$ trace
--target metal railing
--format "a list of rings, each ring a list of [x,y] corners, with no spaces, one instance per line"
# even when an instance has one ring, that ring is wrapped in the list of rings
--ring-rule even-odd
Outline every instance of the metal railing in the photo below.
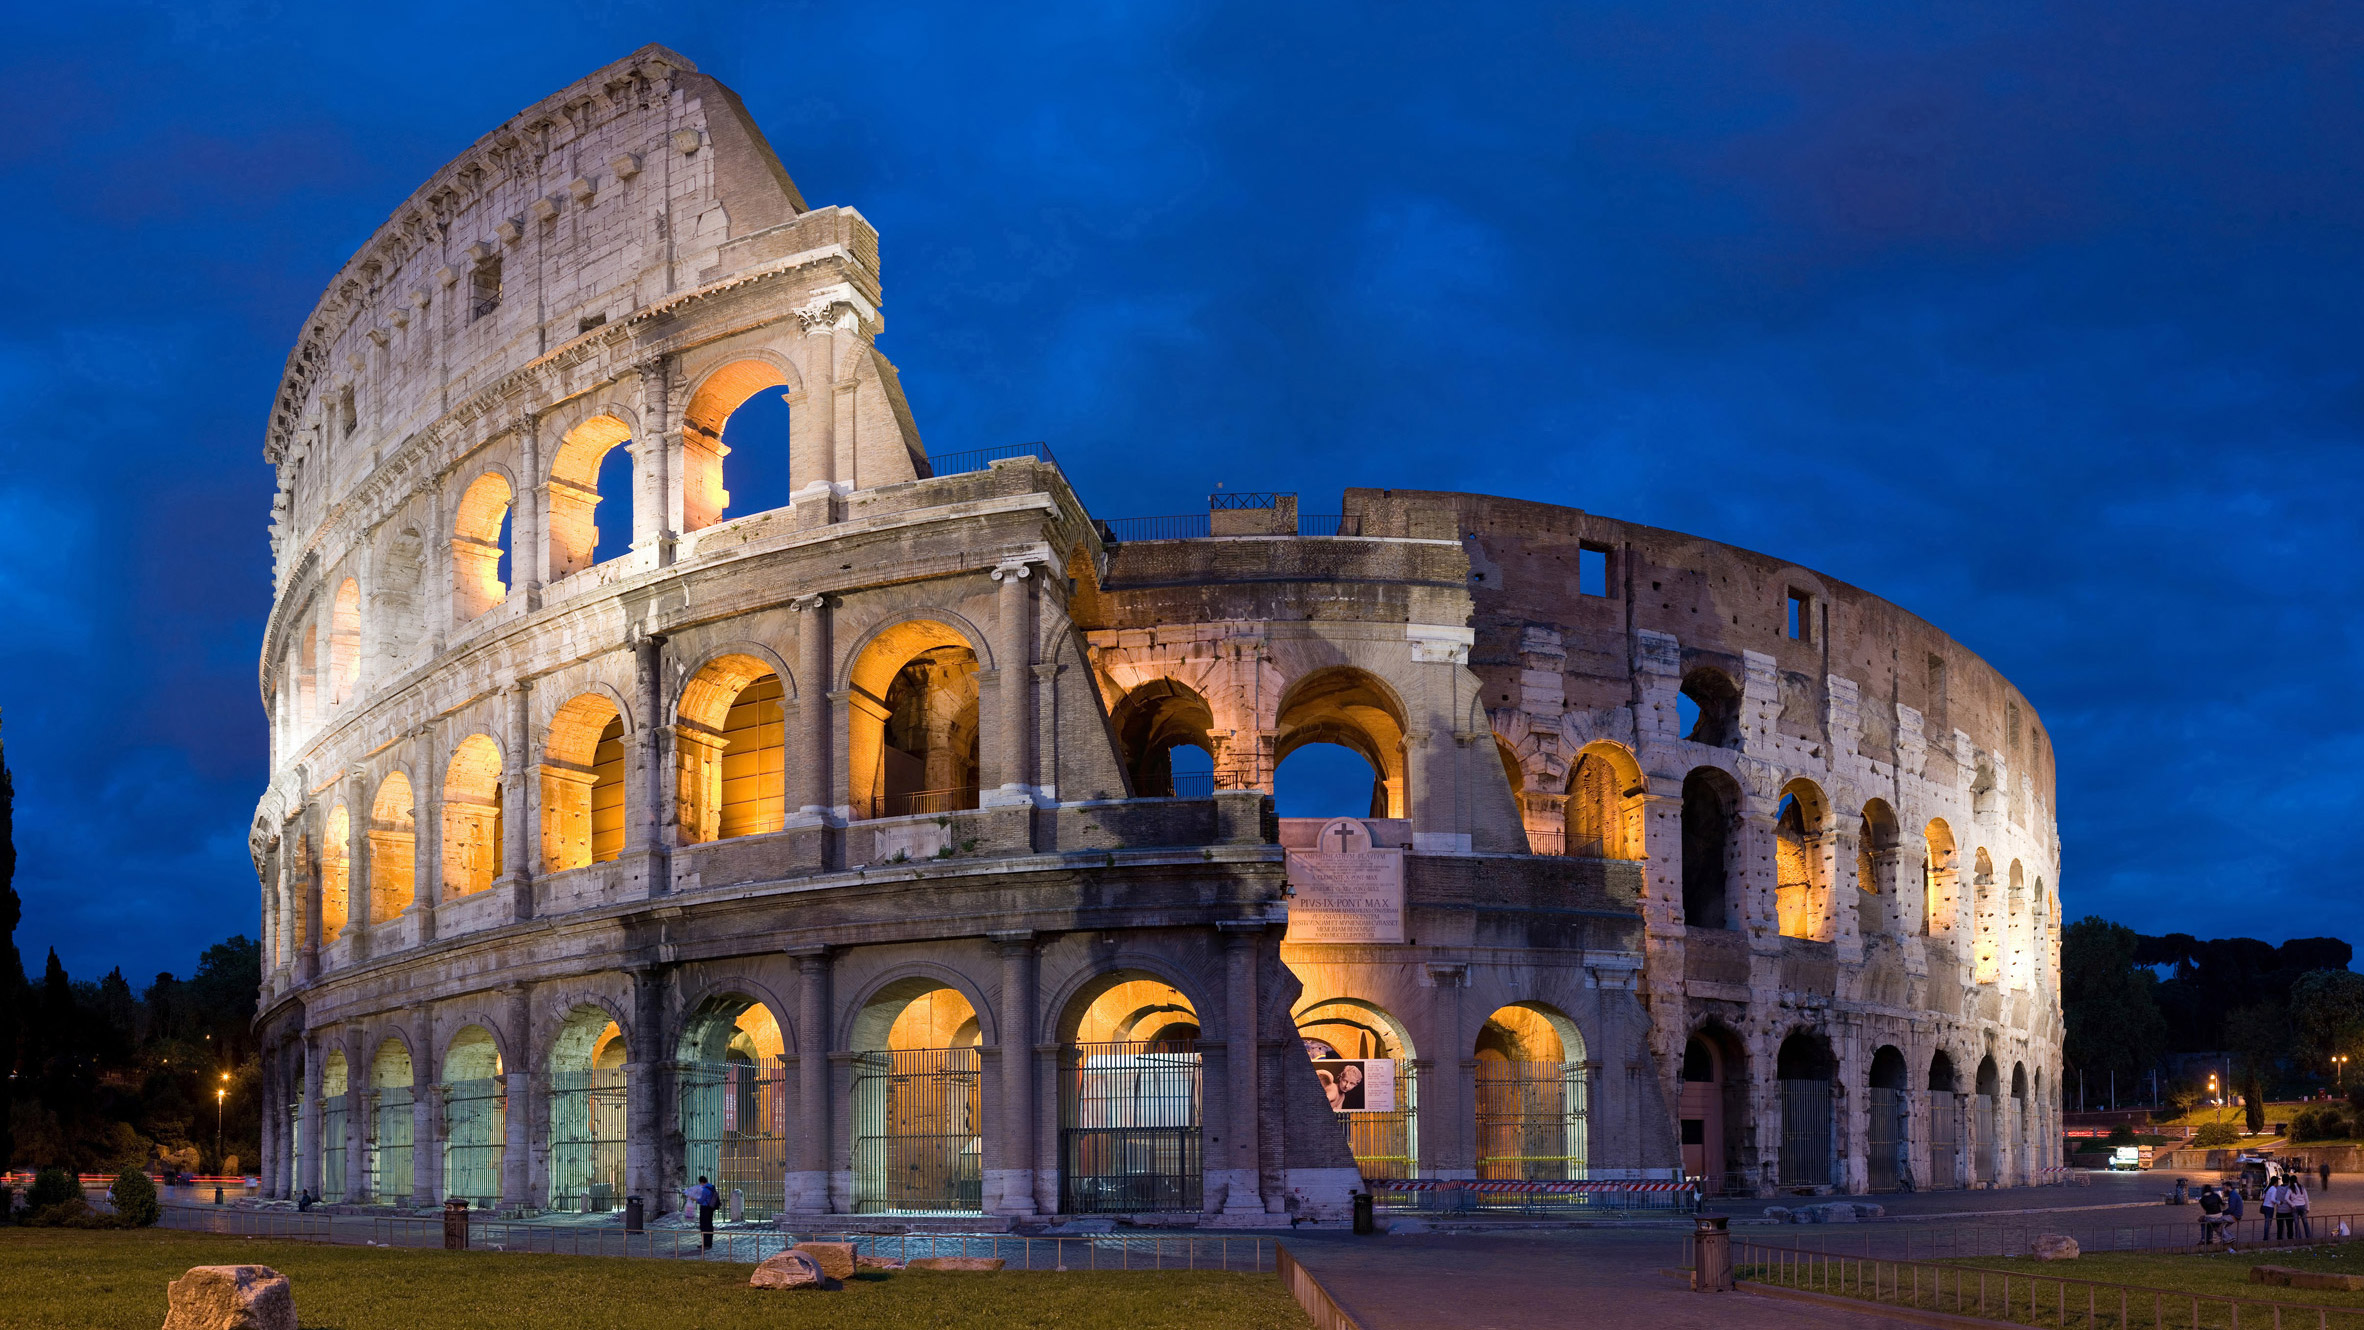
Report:
[[[496,1252],[758,1263],[800,1240],[850,1243],[859,1255],[898,1261],[929,1257],[1002,1258],[1006,1268],[1047,1271],[1218,1271],[1263,1274],[1277,1270],[1278,1243],[1271,1237],[1184,1234],[1056,1236],[938,1234],[790,1234],[774,1229],[728,1229],[708,1235],[678,1223],[653,1223],[641,1232],[628,1232],[620,1222],[567,1224],[504,1219],[470,1214],[470,1249]],[[442,1216],[338,1215],[230,1208],[166,1206],[162,1225],[178,1230],[329,1244],[439,1249],[445,1240]]]
[[[1694,1213],[1698,1207],[1697,1191],[1689,1182],[1614,1181],[1550,1181],[1387,1179],[1365,1175],[1365,1185],[1378,1208],[1393,1213],[1463,1214],[1591,1214],[1654,1211],[1673,1214]]]
[[[1300,1264],[1283,1248],[1276,1245],[1275,1255],[1278,1273],[1289,1292],[1308,1316],[1316,1330],[1362,1330],[1359,1322],[1340,1306],[1312,1273]]]
[[[1216,492],[1208,496],[1208,511],[1236,511],[1269,510],[1277,508],[1282,499],[1293,499],[1297,497],[1295,492]]]
[[[2364,1312],[2326,1305],[2162,1289],[2059,1275],[2004,1271],[1928,1262],[1826,1255],[1735,1240],[1732,1245],[1735,1274],[1740,1280],[1933,1312],[1968,1315],[2064,1330],[2170,1330],[2171,1326],[2239,1328],[2246,1308],[2254,1326],[2292,1327],[2313,1324],[2318,1328],[2364,1325]]]
[[[2240,1222],[2223,1224],[2212,1242],[2203,1242],[2196,1206],[2186,1206],[2182,1217],[2156,1223],[2076,1222],[2069,1211],[2015,1216],[1990,1222],[1955,1219],[1919,1221],[1903,1216],[1838,1232],[1815,1224],[1752,1240],[1759,1245],[1852,1259],[1953,1260],[2026,1255],[2039,1235],[2062,1235],[2076,1240],[2082,1252],[2192,1252],[2234,1247],[2241,1251],[2286,1249],[2339,1241],[2338,1225],[2346,1220],[2352,1232],[2364,1232],[2364,1213],[2311,1213],[2308,1233],[2282,1241],[2273,1235],[2271,1217],[2245,1216]]]
[[[1350,537],[1362,535],[1359,514],[1300,514],[1298,521],[1298,536],[1312,538]]]
[[[1117,544],[1130,542],[1207,538],[1211,533],[1211,520],[1208,512],[1161,516],[1099,519],[1097,525],[1104,543]],[[1299,514],[1296,536],[1322,539],[1362,535],[1360,516],[1348,514]],[[1219,505],[1224,511],[1269,508],[1271,504],[1227,503]],[[1255,498],[1259,495],[1229,497]]]
[[[973,810],[978,807],[979,789],[975,785],[938,789],[874,795],[867,803],[866,818],[870,820]]]
[[[922,478],[935,478],[986,470],[996,461],[1018,458],[1031,458],[1056,466],[1057,462],[1050,449],[1042,441],[1021,444],[1005,445],[963,451],[928,457],[922,471]]]

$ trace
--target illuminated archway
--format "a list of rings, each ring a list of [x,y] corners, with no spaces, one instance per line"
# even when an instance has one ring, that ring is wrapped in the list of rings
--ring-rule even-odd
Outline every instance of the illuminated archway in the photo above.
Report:
[[[1364,1178],[1411,1178],[1419,1175],[1417,1063],[1409,1035],[1402,1023],[1380,1008],[1357,1000],[1338,999],[1305,1004],[1295,1016],[1296,1026],[1332,1106],[1346,1121],[1352,1153]]]
[[[1809,780],[1797,779],[1784,786],[1776,815],[1776,908],[1779,930],[1782,936],[1806,939],[1826,939],[1829,914],[1828,870],[1823,858],[1830,823],[1828,803],[1817,785]]]
[[[765,389],[794,387],[787,371],[766,359],[743,359],[726,364],[708,374],[692,393],[683,416],[684,528],[692,532],[721,521],[733,498],[726,486],[725,459],[732,450],[723,443],[729,418],[749,399]]]
[[[1334,744],[1354,751],[1370,765],[1375,779],[1367,816],[1397,818],[1409,815],[1404,751],[1404,710],[1389,687],[1367,671],[1341,666],[1317,670],[1292,684],[1282,698],[1277,715],[1274,754],[1276,770],[1298,749],[1314,743]]]
[[[1867,938],[1895,934],[1904,906],[1897,889],[1900,832],[1897,817],[1887,802],[1876,798],[1867,802],[1861,813],[1856,859],[1858,892],[1857,909],[1859,933]]]
[[[731,654],[707,663],[686,686],[678,709],[676,730],[678,822],[683,843],[697,843],[779,831],[785,823],[783,682],[770,664],[747,654]]]
[[[599,521],[601,506],[606,503],[610,526],[619,524],[628,538],[632,528],[635,470],[627,469],[620,478],[610,474],[611,493],[602,493],[603,464],[616,447],[626,448],[626,458],[634,460],[630,427],[616,416],[603,414],[582,422],[566,432],[552,461],[547,492],[548,577],[553,581],[593,565],[603,544]],[[610,466],[603,469],[612,474],[617,468]]]
[[[1518,1003],[1499,1008],[1487,1018],[1475,1042],[1477,1173],[1481,1179],[1536,1181],[1581,1179],[1585,1176],[1588,1145],[1589,1084],[1584,1065],[1586,1048],[1580,1030],[1566,1015],[1541,1003]]]
[[[1621,745],[1596,741],[1583,750],[1570,774],[1567,792],[1567,854],[1576,857],[1628,860],[1642,858],[1642,820],[1646,785],[1637,762]]]
[[[553,1210],[598,1212],[614,1208],[623,1197],[628,1086],[628,1048],[619,1025],[602,1006],[581,1005],[569,1012],[552,1044],[548,1101],[548,1145],[549,1205]]]
[[[340,938],[350,920],[350,873],[351,817],[347,808],[339,803],[328,815],[323,831],[321,861],[321,947],[333,946]]]
[[[1923,863],[1924,916],[1922,933],[1929,936],[1950,936],[1955,928],[1958,896],[1958,876],[1956,844],[1949,825],[1942,819],[1932,819],[1925,827],[1926,854]]]
[[[464,492],[456,508],[452,541],[453,601],[455,621],[465,623],[506,602],[510,569],[505,568],[511,547],[514,492],[508,480],[495,471],[479,475]]]
[[[1060,1017],[1060,1153],[1062,1210],[1067,1213],[1198,1211],[1203,1189],[1200,1021],[1193,1002],[1170,982],[1136,971],[1118,971],[1098,977],[1068,1002]]]
[[[976,1213],[982,1210],[981,1029],[974,1005],[956,989],[931,979],[913,978],[888,985],[872,996],[856,1016],[851,1044],[854,1052],[852,1145],[855,1213]]]
[[[357,687],[360,663],[360,594],[357,580],[348,577],[342,582],[333,601],[329,642],[330,656],[331,706],[342,705],[352,698]]]
[[[623,718],[613,702],[603,694],[585,693],[560,706],[552,721],[541,771],[543,799],[542,835],[545,872],[559,872],[610,861],[620,856],[624,840],[626,767]]]
[[[678,1051],[679,1118],[684,1144],[682,1187],[707,1176],[723,1197],[740,1192],[747,1215],[776,1215],[785,1205],[788,1123],[792,1091],[785,1074],[785,1044],[778,1022],[763,1002],[735,992],[705,999],[687,1020]]]
[[[1126,694],[1111,712],[1111,720],[1137,797],[1203,797],[1212,793],[1213,719],[1211,707],[1200,693],[1173,679],[1150,679]],[[1175,762],[1178,750],[1193,749],[1206,756],[1207,773],[1184,789],[1176,777]]]
[[[492,737],[478,732],[461,741],[446,771],[442,807],[443,890],[447,898],[459,898],[487,889],[502,872],[505,828],[502,806],[502,754]]]
[[[444,1138],[442,1175],[445,1194],[466,1199],[482,1210],[496,1207],[502,1198],[507,1129],[507,1102],[501,1057],[492,1034],[481,1026],[470,1024],[454,1035],[444,1055],[442,1082]]]
[[[389,774],[380,784],[373,800],[369,833],[369,923],[382,924],[398,918],[414,902],[416,842],[413,791],[407,775],[398,771]]]
[[[864,646],[850,672],[848,776],[856,818],[876,818],[937,813],[978,807],[979,769],[978,654],[966,637],[943,622],[913,619],[883,630]]]

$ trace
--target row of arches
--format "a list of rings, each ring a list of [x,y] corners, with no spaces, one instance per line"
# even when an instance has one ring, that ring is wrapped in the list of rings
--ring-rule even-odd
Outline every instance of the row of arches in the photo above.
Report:
[[[1711,1194],[1744,1193],[1768,1186],[1795,1188],[1860,1185],[1872,1191],[2002,1185],[2038,1166],[2047,1128],[2042,1071],[2014,1061],[2006,1084],[1994,1054],[1983,1055],[1966,1085],[1950,1052],[1935,1049],[1917,1072],[1901,1048],[1885,1043],[1872,1050],[1859,1087],[1841,1084],[1840,1065],[1827,1035],[1811,1029],[1792,1030],[1776,1049],[1771,1103],[1777,1122],[1759,1123],[1746,1043],[1730,1029],[1712,1021],[1695,1030],[1684,1047],[1678,1115],[1684,1172]],[[1852,1139],[1845,1113],[1849,1096],[1861,1094],[1866,1129],[1860,1141]],[[1775,1156],[1761,1174],[1746,1156],[1752,1124],[1759,1148],[1771,1146]]]

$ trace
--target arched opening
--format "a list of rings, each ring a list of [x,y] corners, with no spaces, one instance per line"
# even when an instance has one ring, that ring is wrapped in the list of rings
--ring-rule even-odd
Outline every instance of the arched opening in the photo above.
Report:
[[[318,703],[318,626],[316,622],[307,622],[304,627],[302,642],[295,664],[296,721],[308,730],[317,724],[323,710]]]
[[[1681,737],[1694,742],[1717,747],[1737,747],[1739,738],[1739,720],[1743,694],[1727,673],[1712,667],[1692,669],[1682,680],[1677,706]]]
[[[1862,812],[1857,846],[1858,928],[1860,936],[1878,937],[1896,934],[1901,903],[1896,882],[1900,840],[1898,821],[1891,807],[1882,799],[1869,800]]]
[[[2020,1182],[2026,1182],[2030,1161],[2030,1079],[2024,1063],[2015,1063],[2011,1081],[2011,1098],[2007,1127],[2010,1134],[2011,1154]]]
[[[1202,1091],[1199,1018],[1190,999],[1170,984],[1135,972],[1105,975],[1070,1002],[1061,1019],[1060,1098],[1062,1210],[1069,1214],[1200,1210],[1203,1192]]]
[[[346,1169],[351,1078],[347,1059],[342,1048],[331,1050],[324,1062],[322,1081],[321,1202],[333,1204],[347,1200]]]
[[[785,826],[784,689],[780,678],[767,663],[747,655],[727,655],[705,665],[683,690],[676,729],[678,824],[683,843],[699,843],[779,831]]]
[[[1827,1186],[1838,1181],[1836,1172],[1834,1079],[1837,1065],[1827,1038],[1815,1031],[1798,1030],[1788,1036],[1778,1050],[1776,1072],[1782,1112],[1779,1176],[1782,1186]]]
[[[2001,936],[2004,953],[2000,968],[2011,988],[2025,988],[2031,972],[2029,936],[2031,931],[2022,863],[2015,858],[2008,867]]]
[[[1642,858],[1642,814],[1646,784],[1633,757],[1617,744],[1594,743],[1582,752],[1570,775],[1567,791],[1567,854],[1576,857],[1628,860]]]
[[[551,723],[541,775],[543,798],[542,834],[545,871],[555,873],[610,861],[621,855],[626,810],[624,724],[619,710],[604,694],[585,693],[560,706]]]
[[[791,461],[792,395],[758,390],[731,412],[723,430],[724,451],[727,457],[728,515],[733,517],[772,511],[790,506],[794,489]]]
[[[1804,939],[1827,938],[1828,900],[1826,866],[1822,863],[1829,820],[1827,803],[1818,787],[1802,778],[1786,785],[1776,812],[1776,910],[1780,935]]]
[[[398,1203],[410,1197],[415,1184],[414,1170],[413,1063],[408,1049],[398,1040],[388,1039],[380,1043],[372,1062],[371,1083],[374,1111],[368,1138],[368,1198],[383,1203]]]
[[[1909,1070],[1902,1051],[1886,1044],[1875,1051],[1870,1068],[1867,1090],[1867,1184],[1872,1191],[1896,1191],[1907,1168]]]
[[[2000,976],[2001,952],[1997,914],[1996,885],[1990,857],[1986,848],[1980,847],[1974,853],[1973,900],[1974,950],[1973,955],[1975,983],[1994,984]]]
[[[353,697],[358,681],[360,658],[360,595],[357,580],[347,577],[340,586],[333,601],[329,644],[330,656],[331,706],[342,705]]]
[[[1731,1030],[1712,1022],[1696,1031],[1686,1043],[1678,1115],[1685,1176],[1698,1181],[1704,1195],[1718,1195],[1745,1188],[1747,1182],[1738,1152],[1742,1133],[1732,1129],[1749,1121],[1745,1046]]]
[[[1999,1094],[1999,1074],[1994,1058],[1984,1057],[1977,1069],[1972,1107],[1968,1116],[1972,1140],[1973,1179],[1977,1184],[1990,1187],[1996,1184],[1999,1175],[1997,1161]]]
[[[549,1209],[587,1213],[613,1210],[623,1195],[628,1099],[628,1049],[620,1026],[600,1006],[582,1005],[569,1012],[553,1042],[550,1061],[548,1170],[550,1191]]]
[[[350,871],[351,817],[346,807],[339,803],[328,815],[322,837],[321,870],[321,947],[331,947],[342,937],[350,918]]]
[[[1209,797],[1213,792],[1212,708],[1198,692],[1172,679],[1150,679],[1123,696],[1110,716],[1137,797]]]
[[[857,1015],[853,1036],[853,1196],[855,1213],[977,1213],[982,1209],[980,1024],[972,1003],[957,990],[928,979],[911,979],[883,988]]]
[[[1584,1039],[1572,1019],[1542,1004],[1520,1003],[1499,1008],[1487,1018],[1475,1042],[1477,1176],[1482,1179],[1533,1181],[1582,1179],[1586,1174],[1588,1097]]]
[[[1388,796],[1381,773],[1356,749],[1329,742],[1308,742],[1297,747],[1276,765],[1274,787],[1276,816],[1292,818],[1384,817]]]
[[[707,376],[693,393],[683,415],[684,528],[693,532],[721,520],[726,510],[735,508],[738,514],[762,510],[735,500],[731,489],[726,488],[725,460],[737,447],[724,445],[726,429],[741,406],[764,389],[792,387],[786,372],[765,360],[746,360],[729,363]],[[754,418],[760,425],[767,415],[773,417],[772,440],[779,448],[778,457],[762,470],[784,473],[787,460],[785,410],[759,409]],[[787,394],[779,395],[779,407],[787,407]],[[730,467],[731,478],[736,481],[738,466]]]
[[[738,994],[708,998],[686,1022],[679,1051],[679,1120],[684,1141],[684,1187],[702,1176],[709,1178],[724,1198],[740,1192],[746,1214],[760,1217],[778,1214],[784,1207],[790,1089],[785,1071],[785,1045],[777,1020],[763,1003]]]
[[[381,783],[373,800],[369,840],[369,922],[380,925],[396,919],[413,904],[415,892],[415,825],[413,791],[407,775],[398,771],[389,774]]]
[[[372,642],[369,649],[381,663],[375,677],[392,677],[423,638],[426,564],[425,539],[416,527],[405,527],[389,541],[380,560],[372,596]]]
[[[503,1192],[507,1109],[502,1062],[491,1032],[474,1024],[463,1027],[451,1040],[444,1057],[442,1081],[444,1137],[442,1177],[447,1195],[467,1199],[479,1210],[498,1206]]]
[[[878,634],[863,650],[852,668],[849,725],[849,784],[857,817],[878,818],[940,813],[977,807],[980,766],[978,686],[979,658],[966,638],[946,624],[925,620],[900,623]]]
[[[461,741],[446,771],[442,805],[443,890],[448,899],[462,897],[487,889],[504,870],[503,855],[505,827],[502,806],[502,754],[492,737],[478,732]]]
[[[1683,784],[1682,841],[1683,909],[1687,929],[1732,929],[1740,924],[1730,883],[1740,877],[1734,856],[1740,840],[1733,834],[1742,804],[1740,787],[1730,775],[1716,768],[1702,767],[1689,772]]]
[[[511,557],[514,493],[506,477],[489,471],[475,479],[464,492],[456,509],[452,542],[453,598],[455,620],[463,624],[504,603],[512,577]]]
[[[1298,1030],[1333,1109],[1346,1117],[1351,1149],[1364,1179],[1408,1179],[1419,1175],[1417,1068],[1408,1035],[1401,1023],[1382,1010],[1357,1001],[1332,1000],[1304,1006],[1295,1017]]]
[[[1949,826],[1943,819],[1932,819],[1924,829],[1926,852],[1923,862],[1923,883],[1924,905],[1923,934],[1930,936],[1950,936],[1955,928],[1958,874],[1956,844]]]
[[[612,415],[599,415],[567,431],[552,461],[547,493],[548,576],[553,581],[631,551],[634,532],[634,449],[627,424]]]
[[[1933,1188],[1950,1189],[1962,1186],[1964,1159],[1960,1142],[1960,1108],[1956,1070],[1948,1054],[1941,1050],[1932,1055],[1927,1077],[1929,1096],[1929,1176],[1924,1185]]]
[[[1404,715],[1390,690],[1374,676],[1355,668],[1335,667],[1315,671],[1292,685],[1282,698],[1277,717],[1275,796],[1282,816],[1360,816],[1401,818],[1408,815],[1403,745]],[[1334,754],[1313,754],[1301,765],[1289,761],[1302,748],[1331,744],[1358,754],[1372,773],[1369,799],[1357,806],[1350,793],[1357,778],[1350,766]],[[1292,780],[1281,779],[1285,768]]]

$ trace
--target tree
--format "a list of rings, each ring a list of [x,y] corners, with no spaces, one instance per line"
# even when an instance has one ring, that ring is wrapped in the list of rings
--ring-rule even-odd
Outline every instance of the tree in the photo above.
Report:
[[[2168,1043],[2168,1029],[2157,1000],[2158,979],[2137,958],[2143,939],[2130,928],[2091,915],[2067,927],[2063,932],[2061,969],[2065,1032],[2064,1053],[2069,1065],[2097,1078],[2115,1070],[2128,1086],[2155,1062]]]
[[[2274,1074],[2279,1063],[2291,1050],[2291,1033],[2288,1013],[2279,1003],[2267,1002],[2249,1005],[2229,1013],[2224,1023],[2227,1044],[2235,1059],[2234,1073],[2245,1101],[2246,1126],[2252,1134],[2263,1131],[2265,1124],[2264,1090],[2266,1078]]]
[[[15,941],[15,931],[21,919],[21,901],[12,884],[17,856],[13,844],[13,781],[5,760],[5,742],[0,740],[0,1169],[7,1168],[15,1153],[12,1133],[14,1074],[18,1068],[17,1018],[23,983],[22,963]]]
[[[2327,1068],[2330,1056],[2356,1048],[2364,1041],[2364,975],[2344,969],[2323,969],[2308,972],[2293,983],[2290,998],[2293,1019],[2310,1055]]]

